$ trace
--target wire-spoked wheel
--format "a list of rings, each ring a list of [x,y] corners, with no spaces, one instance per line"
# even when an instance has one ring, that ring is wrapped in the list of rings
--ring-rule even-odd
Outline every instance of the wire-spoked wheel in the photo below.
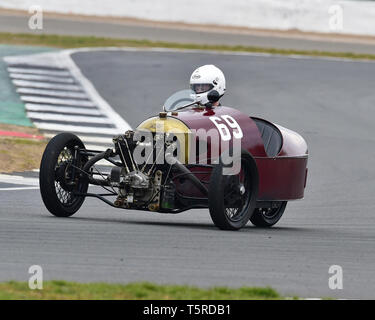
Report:
[[[283,214],[285,210],[287,203],[287,201],[282,201],[275,203],[273,207],[271,208],[259,208],[255,209],[253,214],[250,219],[250,220],[255,226],[260,227],[266,228],[274,225],[279,221]]]
[[[226,230],[237,230],[243,227],[248,222],[255,207],[258,188],[258,176],[255,162],[251,156],[246,150],[242,150],[241,155],[241,168],[239,173],[235,175],[223,175],[223,164],[221,163],[214,167],[211,175],[208,199],[210,215],[214,223],[218,228]]]
[[[39,177],[40,189],[41,195],[44,203],[47,208],[53,215],[61,217],[67,217],[73,215],[81,206],[85,198],[76,194],[79,193],[86,193],[88,188],[88,179],[83,178],[80,170],[88,159],[79,157],[77,148],[84,149],[84,145],[78,137],[69,133],[61,133],[50,140],[44,152],[41,162]]]

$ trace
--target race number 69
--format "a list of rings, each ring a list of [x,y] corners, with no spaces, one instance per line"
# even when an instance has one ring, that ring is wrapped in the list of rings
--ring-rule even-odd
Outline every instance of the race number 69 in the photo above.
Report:
[[[235,119],[229,115],[223,115],[220,117],[216,116],[212,116],[208,118],[214,123],[218,130],[223,141],[229,141],[231,138],[231,134],[229,130],[228,126],[233,129],[233,134],[234,138],[240,139],[243,137],[243,133],[241,128]]]

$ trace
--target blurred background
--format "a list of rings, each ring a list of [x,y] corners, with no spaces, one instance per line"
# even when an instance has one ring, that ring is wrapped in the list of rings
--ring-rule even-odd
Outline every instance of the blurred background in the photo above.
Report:
[[[328,0],[239,0],[234,2],[226,0],[175,0],[144,0],[140,1],[130,0],[83,0],[79,1],[69,0],[0,0],[0,32],[35,32],[52,34],[90,35],[132,39],[146,39],[156,41],[163,41],[271,47],[289,49],[306,49],[374,53],[375,38],[375,1]],[[43,30],[30,29],[22,17],[29,16],[38,8],[44,10]],[[346,43],[358,43],[358,48]]]

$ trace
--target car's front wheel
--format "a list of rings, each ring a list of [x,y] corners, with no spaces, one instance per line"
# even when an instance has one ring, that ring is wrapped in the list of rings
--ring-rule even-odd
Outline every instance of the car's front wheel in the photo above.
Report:
[[[40,168],[39,178],[40,190],[43,202],[48,210],[54,215],[60,217],[67,217],[73,215],[81,206],[84,200],[84,196],[77,195],[80,193],[86,193],[88,188],[88,180],[82,177],[82,168],[87,158],[78,156],[78,149],[85,149],[84,145],[78,137],[69,133],[61,133],[51,139],[46,148],[42,157]]]

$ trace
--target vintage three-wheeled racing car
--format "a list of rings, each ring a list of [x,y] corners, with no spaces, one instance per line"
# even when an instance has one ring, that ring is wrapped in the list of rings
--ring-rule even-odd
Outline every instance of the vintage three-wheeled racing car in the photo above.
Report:
[[[40,191],[45,206],[54,216],[65,217],[73,215],[81,206],[86,197],[95,197],[116,208],[174,214],[194,208],[207,208],[214,223],[219,229],[238,230],[250,221],[257,227],[270,227],[280,220],[288,201],[303,198],[307,175],[308,150],[306,142],[299,134],[263,119],[252,117],[233,108],[213,105],[220,97],[215,90],[208,94],[209,103],[202,107],[194,97],[194,92],[185,90],[173,95],[168,99],[159,115],[146,119],[135,129],[113,138],[113,147],[105,151],[89,150],[75,134],[61,133],[50,140],[43,155],[40,168]],[[97,165],[107,161],[109,166]]]

